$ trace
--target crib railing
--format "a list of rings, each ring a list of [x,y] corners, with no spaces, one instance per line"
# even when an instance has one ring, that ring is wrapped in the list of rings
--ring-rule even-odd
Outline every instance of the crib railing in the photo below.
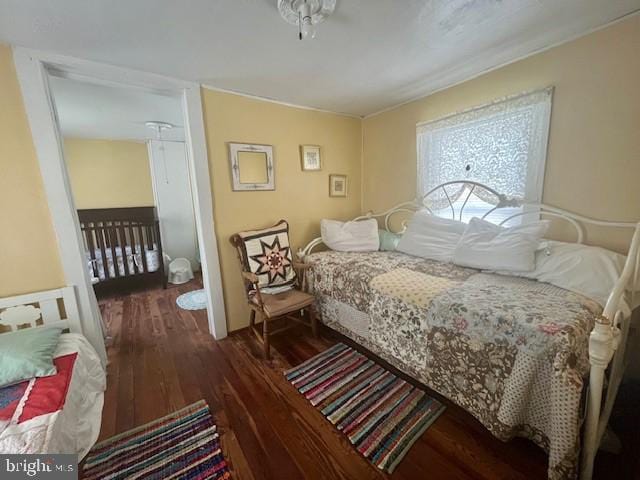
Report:
[[[163,266],[162,249],[159,224],[154,207],[132,207],[128,208],[80,209],[78,213],[85,249],[89,254],[93,278],[104,281],[141,274],[150,273],[150,267],[147,256],[147,250],[154,250],[158,251],[159,271],[163,273]],[[102,262],[103,279],[100,275],[99,262]],[[109,257],[113,266],[113,272],[109,267]]]

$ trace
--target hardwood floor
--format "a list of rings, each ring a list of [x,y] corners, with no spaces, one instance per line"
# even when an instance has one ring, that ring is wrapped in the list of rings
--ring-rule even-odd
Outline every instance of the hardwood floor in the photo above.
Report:
[[[203,398],[208,402],[220,431],[223,450],[231,466],[234,479],[374,479],[387,477],[361,457],[344,437],[284,379],[282,372],[329,347],[338,340],[325,330],[321,339],[314,339],[303,327],[273,339],[271,361],[263,361],[260,348],[247,330],[238,332],[221,341],[214,341],[208,334],[206,312],[180,310],[175,303],[177,295],[201,286],[194,282],[185,285],[108,298],[100,301],[100,306],[112,340],[109,349],[108,384],[100,440],[155,419]],[[390,478],[395,479],[527,479],[546,478],[546,455],[532,443],[522,439],[504,443],[496,439],[468,414],[449,402],[447,410],[419,439]]]

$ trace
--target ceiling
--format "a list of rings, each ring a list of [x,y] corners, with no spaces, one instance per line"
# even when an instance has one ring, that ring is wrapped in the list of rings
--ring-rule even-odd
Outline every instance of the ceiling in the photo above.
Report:
[[[170,0],[118,0],[98,2],[83,0],[0,0],[0,41],[204,83],[216,87],[301,105],[362,116],[411,100],[474,76],[482,72],[583,34],[639,9],[639,0],[338,0],[335,13],[319,26],[317,39],[297,41],[296,28],[281,20],[276,7],[277,0],[192,0],[185,2]]]
[[[162,138],[166,140],[184,141],[184,133],[181,101],[179,97],[164,96],[148,93],[139,89],[108,86],[65,78],[51,77],[50,82],[60,126],[63,136],[98,139],[143,140],[157,138],[156,133],[144,124],[148,121],[160,121],[172,124],[175,128],[163,131]]]

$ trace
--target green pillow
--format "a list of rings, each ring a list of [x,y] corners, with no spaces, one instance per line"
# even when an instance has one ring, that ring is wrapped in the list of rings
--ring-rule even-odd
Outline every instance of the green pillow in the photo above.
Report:
[[[56,367],[53,363],[53,354],[58,344],[62,329],[58,327],[40,327],[19,330],[15,332],[0,334],[0,387],[16,383],[36,377],[43,377],[53,375],[57,373]]]
[[[380,250],[383,251],[395,251],[398,243],[402,235],[383,230],[379,230]]]

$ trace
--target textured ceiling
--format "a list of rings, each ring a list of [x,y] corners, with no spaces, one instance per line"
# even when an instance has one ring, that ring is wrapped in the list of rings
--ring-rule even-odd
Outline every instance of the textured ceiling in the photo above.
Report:
[[[338,0],[335,13],[319,26],[317,39],[298,42],[295,28],[282,20],[277,12],[276,0],[117,0],[103,1],[71,0],[0,0],[0,41],[162,74],[286,102],[357,115],[366,115],[421,96],[552,45],[575,37],[639,9],[639,0]]]

